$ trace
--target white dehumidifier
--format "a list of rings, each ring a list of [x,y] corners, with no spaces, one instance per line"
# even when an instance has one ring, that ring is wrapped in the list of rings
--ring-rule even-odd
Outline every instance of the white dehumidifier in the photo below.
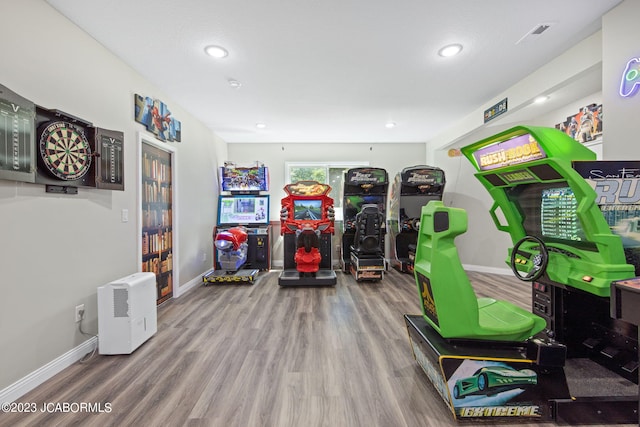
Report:
[[[150,272],[140,272],[117,280],[97,288],[98,308],[98,331],[99,353],[104,355],[129,354],[157,332],[157,304],[156,275]]]

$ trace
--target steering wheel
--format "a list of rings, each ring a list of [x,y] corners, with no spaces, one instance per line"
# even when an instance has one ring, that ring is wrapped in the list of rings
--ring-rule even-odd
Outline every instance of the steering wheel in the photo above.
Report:
[[[518,241],[513,247],[510,260],[510,266],[516,277],[522,281],[531,282],[539,279],[546,270],[549,259],[547,248],[542,240],[534,236],[528,235]],[[522,275],[516,266],[516,256],[521,245],[526,242],[533,242],[538,244],[540,249],[539,252],[534,255],[531,261],[533,262],[533,268],[526,275]]]

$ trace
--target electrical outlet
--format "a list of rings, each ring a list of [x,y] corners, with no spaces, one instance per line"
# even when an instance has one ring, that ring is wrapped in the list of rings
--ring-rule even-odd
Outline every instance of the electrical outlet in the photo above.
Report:
[[[84,312],[85,308],[84,304],[81,304],[75,307],[75,322],[79,322],[83,319],[82,318],[81,312]]]

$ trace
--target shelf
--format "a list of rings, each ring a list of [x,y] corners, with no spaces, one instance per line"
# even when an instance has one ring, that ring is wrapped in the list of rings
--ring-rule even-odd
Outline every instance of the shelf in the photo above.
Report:
[[[141,207],[142,211],[142,270],[155,273],[158,287],[158,304],[173,296],[172,274],[173,270],[173,242],[172,221],[173,213],[171,208],[172,204],[172,181],[171,154],[149,144],[143,144],[142,173],[141,187],[142,195]]]

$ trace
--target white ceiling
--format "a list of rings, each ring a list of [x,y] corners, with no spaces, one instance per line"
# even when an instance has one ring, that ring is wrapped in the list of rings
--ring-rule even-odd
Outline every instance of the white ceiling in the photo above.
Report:
[[[622,0],[190,0],[45,0],[163,91],[174,102],[191,113],[227,142],[416,142],[429,140],[471,112],[486,105],[494,97],[586,37],[600,29],[600,17]],[[438,57],[437,50],[451,42],[465,45],[461,54],[453,58]],[[228,58],[216,59],[204,55],[205,45],[221,45],[229,50]],[[540,24],[551,24],[550,28],[539,36],[532,35],[516,43]],[[238,80],[243,86],[234,90],[227,81]],[[387,121],[398,123],[394,129],[384,128]],[[257,122],[267,123],[267,129],[256,129]]]

